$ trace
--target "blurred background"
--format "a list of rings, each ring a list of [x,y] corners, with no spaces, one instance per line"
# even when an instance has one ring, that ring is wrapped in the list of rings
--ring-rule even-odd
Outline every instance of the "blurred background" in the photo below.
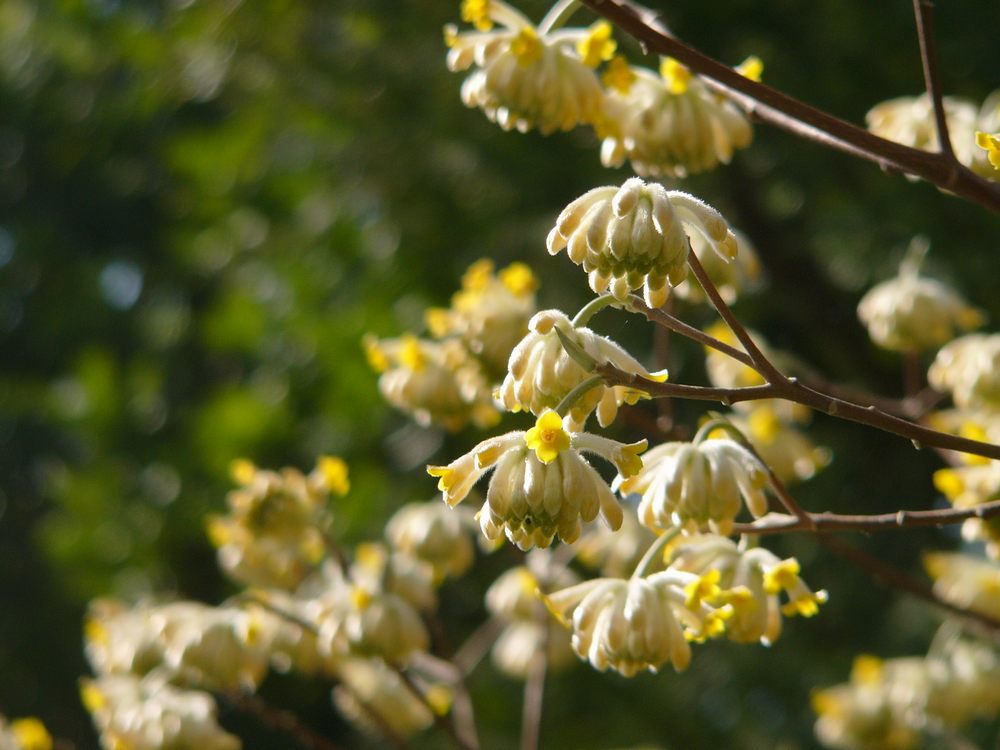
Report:
[[[262,0],[0,0],[0,652],[0,714],[41,716],[54,734],[83,750],[98,746],[76,686],[87,670],[81,651],[81,617],[93,596],[190,598],[215,604],[230,593],[204,532],[204,515],[223,508],[230,460],[246,456],[262,466],[311,468],[318,453],[341,454],[351,464],[353,492],[336,506],[336,534],[349,542],[377,536],[393,508],[435,495],[423,464],[450,460],[479,437],[420,429],[382,403],[359,342],[366,331],[389,337],[413,328],[427,305],[446,305],[465,268],[479,257],[528,262],[541,278],[539,305],[573,312],[590,297],[585,278],[564,256],[548,259],[543,240],[557,212],[591,186],[621,182],[631,173],[603,169],[589,130],[548,137],[504,132],[459,102],[460,77],[445,71],[441,25],[458,20],[458,2]],[[931,239],[927,271],[953,284],[997,322],[1000,223],[981,209],[771,129],[757,128],[756,143],[728,168],[683,182],[753,238],[766,269],[768,287],[737,305],[745,322],[836,380],[897,396],[901,389],[899,361],[871,346],[854,310],[863,291],[892,274],[913,234]],[[845,680],[855,653],[923,654],[940,616],[928,606],[881,588],[800,536],[769,545],[802,560],[807,581],[831,594],[818,618],[792,622],[772,649],[714,642],[700,649],[689,672],[624,679],[578,666],[549,681],[542,740],[545,748],[602,748],[649,743],[665,747],[814,748],[809,690]],[[672,30],[707,53],[733,65],[757,53],[770,84],[857,123],[876,101],[921,92],[922,81],[909,2],[677,0],[661,7]],[[904,441],[817,416],[810,433],[834,452],[834,464],[796,494],[809,509],[870,512],[933,507],[938,501],[928,479],[940,460]],[[1000,6],[986,4],[972,17],[944,4],[936,16],[946,92],[980,101],[1000,84],[995,65]],[[521,687],[483,665],[471,681],[485,747],[504,747],[520,716]],[[268,681],[263,691],[350,747],[367,745],[334,715],[325,686],[285,678]],[[956,547],[953,533],[922,531],[850,540],[920,576],[920,549]],[[444,616],[460,638],[482,616],[478,597],[504,563],[502,559],[481,564],[465,588],[444,591]],[[593,325],[651,363],[652,330],[635,317],[605,312]],[[673,381],[705,383],[699,348],[678,342],[669,362]],[[295,747],[224,709],[222,723],[243,732],[249,747]],[[704,405],[678,403],[676,412],[693,424]],[[711,322],[703,308],[681,311],[695,325]],[[533,0],[520,6],[537,20],[547,7]],[[971,736],[986,743],[997,727],[976,726]],[[445,746],[432,732],[415,747]],[[633,61],[642,53],[618,35]]]

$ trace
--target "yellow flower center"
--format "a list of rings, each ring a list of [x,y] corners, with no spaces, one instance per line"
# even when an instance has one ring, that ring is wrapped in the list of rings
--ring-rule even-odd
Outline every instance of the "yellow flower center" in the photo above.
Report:
[[[490,0],[463,0],[461,7],[461,16],[462,20],[475,26],[478,31],[487,31],[492,28],[493,22],[490,16]]]
[[[627,94],[636,79],[636,75],[625,57],[618,55],[613,58],[603,75],[602,80],[605,86],[616,91],[621,94]]]
[[[765,592],[769,594],[776,594],[795,585],[799,580],[798,575],[800,571],[800,567],[798,561],[793,558],[788,558],[764,573],[763,582]]]
[[[570,447],[570,434],[563,429],[561,417],[554,411],[548,410],[538,418],[535,426],[525,433],[525,442],[528,448],[534,450],[538,459],[547,465],[557,458],[560,453]]]
[[[362,587],[355,586],[351,592],[351,601],[354,607],[359,610],[364,610],[372,603],[372,594]]]
[[[667,57],[662,61],[660,69],[661,75],[667,84],[668,90],[673,94],[677,95],[685,93],[688,89],[692,74],[689,69],[674,58]]]
[[[600,63],[611,59],[614,55],[617,45],[613,38],[611,25],[605,21],[601,21],[594,24],[590,29],[586,37],[578,43],[577,50],[585,65],[592,68],[598,67]]]
[[[693,610],[698,608],[703,600],[711,604],[718,600],[722,590],[719,585],[721,574],[717,568],[709,571],[696,580],[686,585],[684,590],[686,595],[685,603],[688,608]]]
[[[517,59],[519,65],[526,67],[535,63],[542,57],[543,51],[543,46],[534,28],[525,25],[517,34],[511,42],[511,51]]]

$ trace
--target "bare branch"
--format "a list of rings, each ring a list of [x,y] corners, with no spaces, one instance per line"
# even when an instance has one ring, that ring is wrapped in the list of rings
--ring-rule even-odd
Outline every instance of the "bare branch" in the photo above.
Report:
[[[933,105],[940,152],[958,164],[950,139],[939,76],[939,69],[935,37],[933,29],[933,3],[928,0],[912,0],[923,71],[927,93]]]

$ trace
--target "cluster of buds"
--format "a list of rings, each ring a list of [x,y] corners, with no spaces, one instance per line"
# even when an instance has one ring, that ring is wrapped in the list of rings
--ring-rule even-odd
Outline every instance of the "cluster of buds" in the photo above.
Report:
[[[34,717],[24,717],[9,722],[0,714],[0,750],[52,750],[53,746],[52,738],[42,721]]]
[[[573,653],[567,631],[549,616],[539,598],[539,593],[559,587],[566,587],[577,583],[578,579],[567,567],[556,564],[546,550],[534,550],[528,555],[524,565],[511,568],[498,577],[487,591],[485,599],[487,610],[504,625],[494,644],[491,653],[493,662],[501,672],[517,679],[526,679],[536,658],[544,657],[549,668],[558,668],[572,661]]]
[[[625,372],[661,382],[667,378],[666,371],[651,373],[616,343],[571,320],[557,309],[538,312],[530,321],[530,331],[511,352],[508,373],[498,391],[498,398],[506,409],[513,412],[528,411],[537,416],[556,407],[575,389],[593,376],[567,350],[565,342],[597,363],[609,363]],[[601,381],[578,397],[567,413],[569,426],[576,431],[582,429],[588,416],[596,410],[598,422],[603,427],[612,423],[621,404],[632,404],[647,396],[644,392],[622,386],[607,386]]]
[[[208,536],[218,551],[219,566],[234,580],[254,586],[293,589],[314,569],[326,554],[325,538],[331,519],[329,503],[331,493],[342,497],[349,489],[347,465],[338,457],[322,456],[311,474],[305,475],[295,468],[285,468],[278,472],[260,469],[247,460],[235,460],[230,471],[239,487],[227,495],[228,514],[208,518]]]
[[[994,156],[1000,149],[993,141],[997,136],[990,136],[1000,130],[1000,90],[989,95],[981,106],[963,98],[945,97],[943,101],[951,145],[958,161],[988,179],[998,179],[998,168],[994,162],[1000,162],[1000,155]],[[867,113],[866,122],[870,131],[889,140],[915,148],[930,151],[938,151],[938,135],[932,100],[926,93],[916,97],[901,97],[878,104]]]
[[[526,265],[516,262],[495,273],[491,260],[479,260],[463,276],[461,290],[454,295],[450,308],[432,308],[426,312],[427,327],[435,340],[422,339],[410,334],[394,339],[378,339],[370,335],[363,341],[371,368],[380,373],[379,389],[387,401],[425,426],[433,424],[455,432],[470,422],[481,429],[495,425],[501,416],[493,401],[492,385],[502,376],[512,349],[527,331],[528,321],[534,313],[537,281]]]
[[[425,562],[432,567],[435,582],[440,583],[447,577],[459,577],[470,567],[474,558],[474,547],[469,533],[475,522],[471,513],[466,513],[464,508],[451,509],[436,501],[427,503],[411,503],[400,508],[387,523],[385,534],[387,540],[396,550]]]
[[[977,717],[993,717],[1000,711],[1000,662],[994,649],[988,645],[965,640],[953,640],[938,652],[924,657],[908,657],[884,660],[866,654],[855,659],[849,682],[814,692],[812,699],[813,707],[818,716],[815,728],[817,738],[826,746],[840,750],[877,750],[884,748],[911,750],[921,747],[924,733],[959,729]]]
[[[858,304],[858,316],[865,325],[873,342],[884,349],[900,352],[917,352],[940,347],[954,337],[956,330],[967,331],[978,327],[983,321],[982,313],[971,306],[956,292],[941,282],[920,275],[920,267],[927,248],[926,242],[914,240],[909,253],[901,265],[896,277],[878,284],[867,292]]]
[[[238,750],[243,746],[238,737],[224,731],[217,723],[215,702],[210,694],[201,691],[178,689],[155,673],[142,678],[131,675],[104,675],[94,680],[84,679],[81,684],[81,697],[84,705],[91,714],[100,735],[102,747],[106,750],[125,748],[132,750],[160,750],[167,748],[210,750]]]

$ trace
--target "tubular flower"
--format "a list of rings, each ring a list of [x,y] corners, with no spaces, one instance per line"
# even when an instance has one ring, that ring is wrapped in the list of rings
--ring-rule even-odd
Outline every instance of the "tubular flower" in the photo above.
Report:
[[[783,483],[810,480],[817,471],[826,467],[832,460],[832,453],[827,447],[816,446],[806,434],[787,422],[778,411],[784,404],[771,400],[763,400],[753,403],[746,412],[732,414],[727,417],[746,437],[764,462]]]
[[[105,750],[124,748],[132,750],[238,750],[242,745],[237,737],[224,731],[217,722],[215,702],[207,692],[177,689],[153,674],[142,679],[129,675],[106,675],[93,680],[82,680],[80,690],[83,704],[91,714]]]
[[[482,368],[460,341],[452,339],[439,342],[419,339],[408,334],[400,338],[379,340],[369,334],[363,341],[370,365],[380,373],[379,389],[386,401],[398,409],[410,415],[422,426],[438,425],[449,431],[458,431],[470,421],[480,428],[494,425],[501,417],[493,404],[490,390]]]
[[[926,245],[910,245],[917,250],[901,264],[898,276],[877,285],[867,292],[858,304],[858,316],[867,328],[873,342],[884,349],[900,352],[916,352],[939,347],[953,338],[957,329],[965,331],[978,327],[983,321],[982,313],[969,305],[956,292],[939,281],[919,275],[919,268]]]
[[[379,660],[373,659],[351,659],[342,666],[339,676],[342,683],[333,689],[332,698],[336,707],[350,722],[365,731],[377,736],[382,734],[382,727],[371,716],[376,715],[400,738],[407,739],[431,726],[435,717],[426,705],[408,689],[396,671]],[[450,693],[444,686],[432,685],[423,689],[429,703],[442,714],[447,713],[451,700]]]
[[[701,585],[687,589],[688,596],[699,601],[708,589],[710,604],[730,604],[733,612],[726,624],[726,634],[730,640],[741,643],[759,642],[769,645],[778,639],[782,628],[782,616],[800,615],[810,617],[818,612],[818,606],[828,599],[825,591],[812,592],[798,576],[799,566],[794,557],[783,561],[764,548],[743,549],[728,538],[715,535],[702,535],[685,539],[673,549],[669,570],[680,570],[696,574]],[[779,593],[786,592],[788,602],[782,606],[779,601]]]
[[[722,617],[705,603],[688,608],[684,589],[697,577],[680,571],[661,571],[644,578],[618,579],[603,578],[590,580],[546,596],[546,602],[551,612],[572,629],[572,646],[579,657],[601,671],[611,668],[628,678],[645,669],[655,673],[668,660],[676,671],[683,671],[690,664],[691,652],[688,640],[696,640]]]
[[[687,193],[667,190],[657,183],[646,184],[639,178],[630,178],[621,187],[609,186],[592,189],[572,202],[562,211],[547,238],[547,249],[553,256],[565,247],[571,260],[588,272],[590,287],[599,294],[608,289],[618,299],[624,301],[630,292],[642,286],[646,304],[652,307],[662,306],[668,295],[668,287],[680,284],[686,277],[691,232],[701,234],[711,248],[726,260],[736,257],[737,242],[725,219],[713,208]]]
[[[593,67],[611,56],[614,49],[607,24],[597,24],[590,29],[566,28],[551,32],[541,32],[521,13],[500,0],[489,0],[476,23],[478,31],[460,32],[453,26],[445,27],[445,38],[449,48],[446,65],[452,72],[473,69],[462,85],[461,96],[465,106],[482,108],[488,118],[506,130],[515,129],[524,132],[536,127],[545,135],[557,130],[569,130],[580,124],[594,122],[600,113],[603,93]]]
[[[554,565],[546,550],[534,550],[527,556],[526,565],[510,569],[497,578],[486,592],[486,610],[505,624],[491,651],[493,662],[503,673],[518,679],[526,679],[536,654],[544,647],[548,667],[558,668],[572,661],[573,657],[568,631],[546,615],[540,592],[554,588],[570,586],[578,582],[579,578],[564,566]]]
[[[602,137],[601,160],[606,167],[619,167],[628,159],[637,175],[653,177],[683,177],[705,171],[730,161],[735,150],[749,146],[753,136],[752,128],[744,112],[732,102],[709,90],[701,78],[671,58],[664,58],[659,74],[645,68],[631,66],[626,77],[620,69],[605,78],[610,90],[606,92],[604,110],[598,129]]]
[[[968,334],[952,341],[939,350],[928,372],[928,380],[931,386],[938,390],[951,393],[954,403],[961,408],[1000,408],[1000,334]]]
[[[563,346],[556,329],[599,363],[610,363],[621,370],[659,381],[666,380],[667,372],[651,373],[616,343],[583,326],[575,327],[565,314],[557,310],[547,310],[536,314],[529,323],[530,331],[511,353],[507,375],[499,389],[497,398],[507,410],[517,412],[523,409],[537,415],[554,408],[577,386],[592,375],[573,359]],[[580,397],[569,411],[569,423],[574,430],[582,428],[588,416],[596,410],[599,424],[604,428],[614,420],[621,404],[633,404],[647,395],[641,391],[623,386],[606,386],[603,382],[597,384]]]
[[[513,263],[494,275],[492,260],[482,259],[469,267],[462,279],[462,289],[453,295],[450,308],[431,308],[425,313],[428,327],[434,337],[458,336],[482,362],[490,375],[498,375],[504,372],[511,351],[528,330],[528,320],[536,310],[534,293],[538,285],[537,279],[525,263]]]
[[[928,573],[934,580],[934,592],[944,600],[956,606],[980,613],[995,619],[1000,618],[1000,563],[967,555],[950,553],[929,553],[924,555],[924,565]]]
[[[513,432],[483,441],[468,453],[446,466],[428,466],[428,473],[439,478],[438,486],[448,504],[454,506],[465,498],[473,486],[485,473],[496,467],[488,488],[486,501],[477,516],[483,533],[489,540],[497,540],[502,532],[522,549],[548,546],[556,535],[569,544],[579,537],[583,522],[592,521],[599,514],[612,529],[621,526],[622,511],[609,487],[580,453],[594,453],[615,464],[622,476],[632,476],[643,466],[639,455],[647,445],[646,440],[632,444],[624,444],[588,433],[567,431],[556,413],[548,410],[540,416],[532,430]]]
[[[761,283],[762,269],[756,250],[746,235],[734,229],[734,235],[737,241],[738,251],[734,259],[724,258],[714,251],[701,234],[695,233],[690,236],[691,248],[722,297],[727,304],[733,304],[743,292],[753,291]],[[677,296],[691,303],[703,303],[708,301],[704,291],[696,281],[689,278],[674,289]]]
[[[233,478],[241,486],[227,495],[228,515],[209,516],[207,527],[210,540],[217,548],[220,567],[234,580],[256,586],[290,589],[295,588],[326,554],[324,536],[331,520],[329,505],[330,494],[345,495],[349,488],[347,465],[340,458],[326,456],[319,458],[316,468],[307,476],[292,467],[278,472],[259,469],[247,460],[238,460],[230,467]]]
[[[748,450],[735,441],[726,438],[705,440],[699,443],[671,442],[656,447],[647,454],[642,470],[633,477],[616,479],[615,486],[622,495],[636,493],[642,496],[638,510],[639,522],[652,529],[682,528],[686,533],[708,530],[725,535],[729,533],[741,507],[741,497],[754,517],[759,517],[767,512],[766,486],[767,476],[765,469]]]
[[[114,600],[97,600],[91,604],[85,627],[85,652],[95,672],[102,674],[128,674],[143,675],[156,671],[183,685],[225,690],[257,686],[264,678],[267,668],[267,655],[257,640],[257,620],[244,610],[221,607],[211,607],[193,602],[178,602],[155,606],[141,606],[131,609]]]
[[[868,130],[877,135],[900,144],[927,151],[938,151],[938,138],[933,105],[927,93],[916,97],[902,97],[883,102],[872,108],[866,115]],[[973,162],[976,150],[975,135],[978,113],[975,104],[965,99],[944,97],[944,105],[949,134],[956,157],[963,165],[970,166]]]
[[[52,738],[42,721],[34,717],[27,717],[8,722],[0,715],[0,750],[52,750],[53,744]]]
[[[395,549],[428,563],[433,569],[435,582],[439,583],[447,577],[460,577],[473,562],[474,549],[470,534],[471,512],[467,516],[460,512],[450,510],[437,502],[424,503],[412,503],[404,506],[394,514],[387,524],[385,534],[386,538]]]

